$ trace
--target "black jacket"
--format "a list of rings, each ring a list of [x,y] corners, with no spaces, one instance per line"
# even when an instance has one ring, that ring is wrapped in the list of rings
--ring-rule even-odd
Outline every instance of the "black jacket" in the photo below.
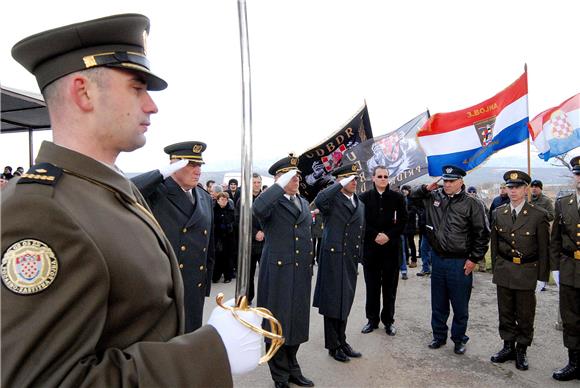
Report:
[[[383,194],[379,194],[374,185],[373,188],[361,194],[360,199],[365,205],[365,218],[366,224],[364,240],[364,254],[363,265],[395,266],[399,266],[399,255],[400,237],[404,230],[408,217],[404,196],[387,188]],[[375,239],[379,232],[383,232],[389,237],[389,241],[383,245],[376,244]]]
[[[429,192],[424,185],[414,191],[413,196],[421,196],[427,200],[426,213],[426,232],[430,245],[440,257],[467,259],[473,262],[478,262],[484,258],[490,239],[490,229],[483,203],[479,200],[466,195],[464,188],[457,194],[451,197],[445,194],[442,188]]]

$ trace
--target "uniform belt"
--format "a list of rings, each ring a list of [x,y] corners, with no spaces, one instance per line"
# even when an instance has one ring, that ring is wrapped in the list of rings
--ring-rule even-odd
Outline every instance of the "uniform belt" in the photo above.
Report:
[[[538,259],[536,258],[523,258],[514,256],[512,257],[505,255],[501,255],[499,256],[506,260],[518,265],[523,264],[532,263],[538,261]]]
[[[580,260],[580,250],[575,250],[577,251],[567,251],[563,252],[565,256],[567,256],[576,260]]]

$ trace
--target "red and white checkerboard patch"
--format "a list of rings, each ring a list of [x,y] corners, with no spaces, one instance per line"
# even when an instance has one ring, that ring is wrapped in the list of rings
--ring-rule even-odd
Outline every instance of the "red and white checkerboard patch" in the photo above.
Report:
[[[551,132],[553,137],[557,139],[564,139],[572,135],[573,129],[567,115],[564,111],[558,109],[550,115]]]

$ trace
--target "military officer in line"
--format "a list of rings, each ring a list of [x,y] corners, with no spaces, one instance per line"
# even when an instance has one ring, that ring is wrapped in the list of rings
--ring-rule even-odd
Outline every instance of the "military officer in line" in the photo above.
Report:
[[[188,141],[170,145],[164,148],[164,152],[169,155],[170,162],[169,166],[142,174],[131,179],[143,195],[156,218],[169,240],[176,254],[184,285],[185,319],[185,332],[191,332],[201,327],[204,302],[205,297],[210,295],[212,272],[214,264],[213,221],[213,203],[210,195],[199,182],[201,167],[204,163],[202,155],[206,148],[206,144],[198,141]]]
[[[346,341],[346,332],[347,321],[355,296],[357,277],[357,268],[362,255],[365,218],[365,207],[356,194],[358,171],[356,164],[348,164],[335,169],[332,173],[336,178],[337,182],[323,190],[316,196],[314,203],[324,218],[324,226],[313,306],[318,308],[324,320],[325,348],[329,350],[329,355],[339,362],[346,362],[353,358],[361,357],[361,353],[354,350]]]
[[[259,195],[253,205],[253,215],[258,218],[265,234],[260,266],[258,283],[257,306],[269,309],[281,324],[285,343],[268,363],[276,388],[288,387],[288,383],[310,387],[315,384],[303,375],[296,357],[300,344],[307,342],[309,337],[309,325],[313,250],[311,234],[311,217],[307,201],[298,194],[299,182],[298,158],[291,154],[273,164],[268,172],[275,177],[275,184]]]
[[[570,160],[575,181],[576,192],[560,198],[556,200],[555,209],[555,219],[552,227],[550,253],[550,263],[554,278],[559,285],[560,299],[559,305],[563,323],[563,338],[564,346],[568,349],[569,361],[567,365],[553,373],[553,378],[560,381],[567,381],[580,378],[580,217],[579,213],[580,181],[580,156],[576,156]]]
[[[490,358],[493,363],[500,363],[513,359],[518,370],[528,370],[527,348],[532,344],[536,303],[535,294],[549,277],[549,224],[547,211],[526,202],[527,190],[531,180],[530,176],[522,171],[513,170],[505,173],[503,178],[506,183],[510,202],[495,209],[491,231],[491,256],[493,272],[493,281],[497,286],[497,295],[499,315],[499,333],[504,342],[504,347]]]
[[[138,190],[114,165],[119,154],[143,147],[151,115],[158,111],[148,91],[166,89],[165,81],[151,73],[144,48],[150,20],[139,14],[124,14],[78,23],[33,35],[17,43],[12,50],[13,57],[35,75],[48,107],[54,142],[43,141],[34,166],[21,177],[12,179],[2,193],[1,210],[2,283],[1,287],[1,385],[7,387],[52,386],[73,387],[87,386],[106,387],[187,387],[232,386],[232,374],[251,370],[257,365],[262,337],[239,323],[231,313],[220,308],[214,309],[208,324],[194,333],[184,334],[183,286],[173,249]],[[245,318],[259,325],[261,321],[254,313],[243,313]]]

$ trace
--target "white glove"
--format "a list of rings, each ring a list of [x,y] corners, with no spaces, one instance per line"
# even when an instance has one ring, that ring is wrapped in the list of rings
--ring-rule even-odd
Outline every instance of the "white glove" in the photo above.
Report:
[[[543,287],[545,286],[546,282],[541,281],[537,281],[537,283],[535,291],[536,293],[540,292]]]
[[[346,178],[341,180],[340,183],[342,186],[343,187],[344,187],[354,180],[356,177],[356,175],[352,175]]]
[[[243,374],[251,371],[257,367],[261,356],[263,339],[261,335],[244,326],[243,324],[236,320],[231,311],[226,310],[218,306],[213,311],[207,323],[213,326],[218,332],[225,346],[232,374],[237,375]],[[238,311],[238,315],[250,323],[261,328],[262,318],[255,313],[250,311]],[[225,303],[229,306],[234,306],[234,300],[232,299]]]
[[[174,173],[179,170],[186,166],[188,164],[188,160],[182,159],[181,160],[159,168],[159,172],[162,174],[164,179],[166,179]]]
[[[552,271],[552,275],[556,284],[559,290],[559,283],[560,283],[559,279],[559,275],[560,271],[558,270],[554,271]]]
[[[277,184],[284,189],[292,179],[297,173],[298,171],[294,169],[287,172],[280,176],[276,182],[276,184]]]

